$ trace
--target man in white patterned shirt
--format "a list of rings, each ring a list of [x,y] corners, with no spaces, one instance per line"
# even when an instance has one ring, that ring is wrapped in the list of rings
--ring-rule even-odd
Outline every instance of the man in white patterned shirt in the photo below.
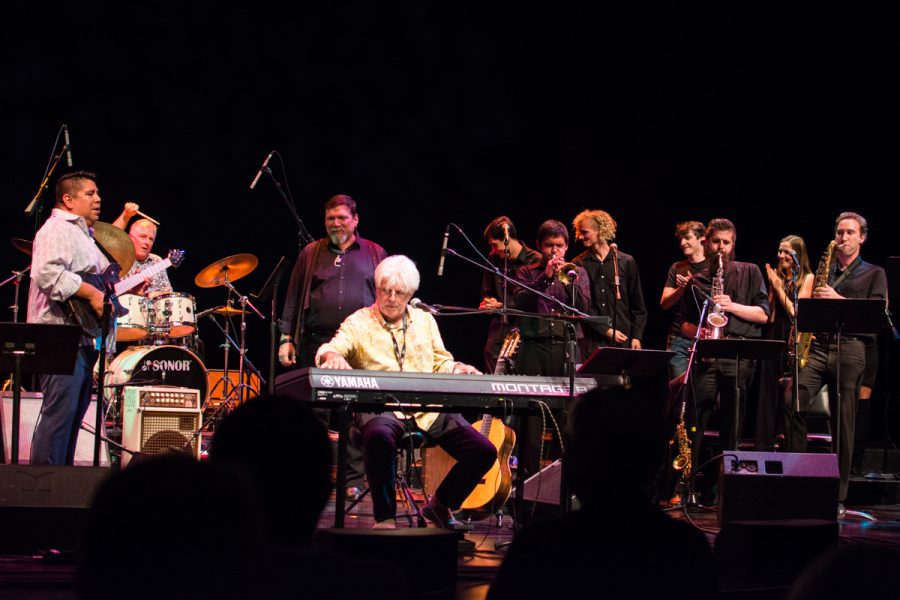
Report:
[[[322,368],[469,374],[481,374],[473,367],[455,360],[444,346],[434,317],[423,310],[407,306],[421,280],[413,261],[404,256],[396,255],[385,259],[375,268],[376,299],[374,305],[359,309],[344,320],[333,339],[320,347],[316,355],[316,364]],[[423,512],[425,517],[443,527],[453,528],[457,523],[449,510],[459,508],[497,458],[496,448],[459,414],[439,413],[417,413],[411,415],[385,413],[356,413],[355,421],[362,434],[365,469],[371,492],[377,529],[396,529],[396,497],[394,487],[394,466],[397,444],[406,430],[420,428],[457,461],[433,495]]]
[[[85,299],[98,316],[102,315],[104,294],[81,278],[82,273],[99,274],[108,266],[109,262],[94,241],[91,228],[99,218],[101,200],[93,173],[79,171],[61,176],[56,185],[56,206],[34,238],[27,322],[61,324],[67,321],[60,304],[73,297]],[[82,336],[74,370],[70,375],[39,375],[43,399],[40,415],[32,437],[31,464],[72,465],[79,426],[90,403],[93,367],[98,355],[94,339]]]

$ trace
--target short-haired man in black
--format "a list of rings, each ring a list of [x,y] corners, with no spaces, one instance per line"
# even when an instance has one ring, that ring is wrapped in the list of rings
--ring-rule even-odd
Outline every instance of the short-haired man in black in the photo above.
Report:
[[[840,473],[839,514],[843,509],[843,503],[847,495],[856,419],[857,395],[866,367],[866,341],[874,342],[872,335],[846,335],[841,338],[840,366],[837,362],[837,342],[835,334],[815,334],[811,347],[808,362],[799,375],[800,412],[793,416],[791,450],[797,452],[805,452],[807,445],[807,429],[803,413],[824,382],[828,383],[832,422],[840,425],[840,436],[837,441]],[[867,219],[854,212],[843,212],[835,220],[835,241],[837,245],[826,285],[814,288],[812,297],[837,299],[852,298],[887,299],[887,280],[885,270],[862,260],[860,253],[862,244],[868,239]],[[840,370],[841,400],[840,410],[833,404],[836,400],[836,374],[839,365]]]
[[[491,248],[488,258],[492,265],[507,276],[513,276],[520,267],[540,263],[542,254],[529,248],[518,239],[516,227],[508,217],[500,216],[491,221],[484,231],[484,238]],[[514,318],[507,315],[506,324],[500,315],[494,315],[489,325],[487,338],[484,349],[484,355],[486,372],[493,374],[503,340],[514,325]],[[497,310],[504,307],[504,280],[495,274],[485,271],[482,280],[480,310]],[[515,286],[507,282],[506,293],[506,308],[513,307]]]

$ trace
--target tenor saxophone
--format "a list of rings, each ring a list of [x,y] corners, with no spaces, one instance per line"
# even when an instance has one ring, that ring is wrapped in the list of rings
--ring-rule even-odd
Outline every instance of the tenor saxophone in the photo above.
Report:
[[[683,471],[683,479],[688,479],[690,475],[692,466],[691,451],[691,443],[687,431],[685,421],[685,414],[686,404],[684,401],[681,407],[679,421],[676,428],[676,437],[679,449],[679,453],[673,461],[673,468],[679,471]]]
[[[827,285],[831,263],[837,244],[836,240],[832,240],[827,247],[820,260],[816,273],[813,285],[813,289]],[[799,367],[802,369],[807,364],[813,338],[813,334],[808,332],[801,332],[799,336],[798,347]]]

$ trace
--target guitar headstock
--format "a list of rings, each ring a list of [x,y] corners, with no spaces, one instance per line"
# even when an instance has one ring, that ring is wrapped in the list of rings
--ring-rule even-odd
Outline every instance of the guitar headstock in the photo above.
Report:
[[[171,249],[168,253],[168,258],[171,263],[173,268],[179,267],[184,257],[185,251],[180,249]]]

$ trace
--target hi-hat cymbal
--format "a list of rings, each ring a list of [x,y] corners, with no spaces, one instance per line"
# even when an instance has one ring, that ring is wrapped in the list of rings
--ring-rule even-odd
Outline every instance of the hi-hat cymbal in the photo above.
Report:
[[[211,264],[199,272],[195,278],[195,284],[202,288],[209,288],[224,285],[227,276],[228,281],[233,282],[251,273],[258,266],[258,258],[254,255],[245,253],[227,257]]]
[[[32,255],[32,241],[27,240],[19,238],[11,238],[10,241],[13,247],[27,255],[30,256]]]
[[[107,251],[120,266],[123,274],[128,272],[133,264],[135,259],[134,245],[129,235],[124,231],[108,223],[98,221],[94,223],[93,227],[95,240]]]

